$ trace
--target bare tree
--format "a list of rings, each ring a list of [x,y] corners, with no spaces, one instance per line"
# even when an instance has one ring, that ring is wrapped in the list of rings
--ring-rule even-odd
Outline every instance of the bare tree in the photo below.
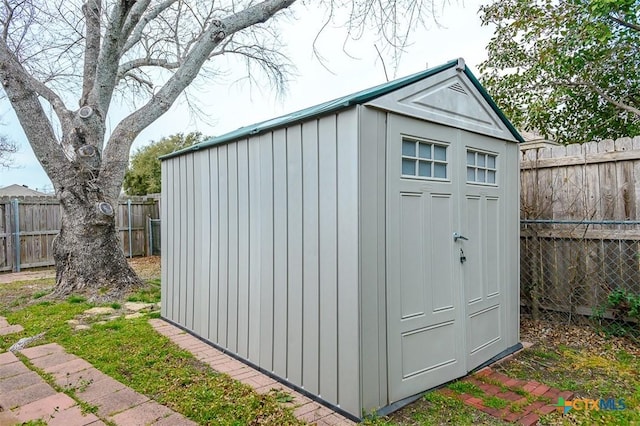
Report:
[[[16,154],[18,147],[14,142],[3,135],[0,135],[0,169],[12,167],[13,161],[12,154]]]
[[[196,78],[215,78],[219,71],[217,58],[223,55],[236,55],[246,60],[250,71],[256,67],[265,72],[276,88],[285,84],[289,64],[282,52],[283,42],[278,38],[277,23],[295,2],[302,14],[306,6],[305,0],[87,0],[82,4],[77,0],[0,0],[0,77],[4,92],[13,108],[38,159],[51,180],[62,207],[62,228],[54,243],[57,296],[84,290],[94,297],[113,298],[141,282],[128,265],[118,243],[114,218],[114,209],[128,161],[131,144],[140,132],[164,114]],[[410,30],[433,14],[433,0],[358,1],[326,0],[318,3],[325,8],[328,21],[334,19],[340,9],[347,16],[345,24],[355,39],[370,28],[396,53],[406,44]],[[117,96],[137,106],[107,134],[105,123],[113,101]],[[78,101],[77,109],[68,105]]]

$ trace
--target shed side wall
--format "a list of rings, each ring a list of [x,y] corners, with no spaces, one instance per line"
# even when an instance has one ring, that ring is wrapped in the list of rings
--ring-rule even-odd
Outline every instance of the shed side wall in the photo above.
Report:
[[[361,415],[359,374],[360,370],[358,219],[358,119],[356,107],[342,112],[247,139],[165,160],[163,164],[163,249],[163,288],[162,315],[210,341],[227,349],[288,381],[357,416]]]
[[[361,389],[364,410],[368,412],[388,404],[386,341],[386,258],[385,254],[386,240],[385,230],[386,150],[386,133],[387,113],[375,109],[361,106],[359,115],[360,125],[359,149],[360,159],[360,192],[359,196],[360,210],[360,267],[361,345]]]

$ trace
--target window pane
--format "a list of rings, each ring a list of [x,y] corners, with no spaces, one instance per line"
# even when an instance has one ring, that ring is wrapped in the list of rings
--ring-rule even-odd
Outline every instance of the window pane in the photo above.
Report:
[[[402,162],[402,174],[405,175],[416,175],[415,168],[415,160],[403,159]]]
[[[432,145],[429,144],[419,143],[419,158],[432,159],[431,150]]]
[[[402,147],[402,155],[404,156],[408,156],[415,157],[416,153],[416,143],[412,141],[403,140]]]
[[[494,184],[496,183],[495,176],[495,171],[487,171],[487,183],[490,183]]]
[[[475,180],[475,168],[471,167],[467,167],[467,181],[472,182],[476,181]]]
[[[445,178],[447,177],[446,168],[446,164],[436,163],[434,163],[434,177],[439,178]]]
[[[475,165],[475,153],[473,152],[467,151],[467,165]]]
[[[488,156],[487,167],[491,168],[495,168],[496,158],[496,156],[490,155]]]
[[[487,155],[478,153],[477,156],[477,166],[481,167],[485,167],[485,160],[486,156]]]
[[[422,177],[431,177],[431,162],[427,162],[421,161],[419,163],[419,171],[418,175]]]
[[[478,169],[477,172],[477,182],[486,182],[485,177],[485,170],[483,169]]]
[[[446,147],[442,146],[439,146],[435,145],[434,148],[434,159],[442,161],[446,161]]]

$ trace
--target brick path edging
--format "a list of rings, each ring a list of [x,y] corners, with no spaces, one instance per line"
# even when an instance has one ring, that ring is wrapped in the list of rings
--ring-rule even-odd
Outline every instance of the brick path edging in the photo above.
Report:
[[[485,406],[482,399],[469,394],[456,392],[449,388],[440,389],[439,392],[447,396],[459,399],[464,403],[488,414],[508,422],[514,422],[526,426],[537,425],[540,416],[554,412],[558,408],[554,404],[560,398],[569,399],[573,397],[573,393],[569,391],[561,391],[538,382],[514,379],[494,370],[490,367],[486,367],[477,372],[459,380],[470,384],[481,390],[488,397],[494,396],[509,402],[509,407],[499,409]],[[518,410],[512,410],[511,407],[518,407]]]
[[[78,402],[63,392],[59,392],[42,378],[38,371],[34,371],[12,352],[0,353],[0,425],[19,425],[30,421],[43,420],[50,426],[106,426],[104,420],[119,426],[134,426],[143,424],[157,426],[197,426],[194,422],[166,407],[131,389],[96,369],[86,361],[65,351],[63,347],[55,343],[51,343],[26,349],[19,351],[33,366],[51,376],[59,388],[73,390],[76,399],[98,408],[96,413],[84,413]],[[4,331],[8,334],[21,331],[22,327],[18,325],[9,326],[5,318],[0,316],[0,334]]]
[[[347,425],[356,425],[354,422],[313,400],[234,358],[218,350],[176,326],[161,319],[152,319],[148,321],[156,331],[167,337],[183,349],[188,350],[199,360],[207,364],[217,371],[228,374],[232,378],[252,387],[257,393],[266,393],[272,390],[285,390],[294,398],[291,403],[294,408],[294,416],[299,419],[320,426]]]

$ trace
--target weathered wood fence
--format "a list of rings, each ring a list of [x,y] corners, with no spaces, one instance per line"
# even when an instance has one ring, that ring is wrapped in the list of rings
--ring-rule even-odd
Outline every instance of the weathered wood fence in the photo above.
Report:
[[[53,265],[52,243],[60,228],[61,220],[60,207],[56,198],[44,197],[0,197],[0,271],[13,271],[29,268]],[[116,210],[116,222],[123,252],[128,256],[142,256],[149,255],[149,218],[156,220],[159,216],[158,199],[146,197],[131,197],[127,199],[121,199]]]
[[[615,288],[640,293],[640,137],[562,146],[523,144],[521,155],[521,302],[532,309],[534,315],[542,309],[569,314],[592,315],[595,309],[603,305],[610,292]]]

